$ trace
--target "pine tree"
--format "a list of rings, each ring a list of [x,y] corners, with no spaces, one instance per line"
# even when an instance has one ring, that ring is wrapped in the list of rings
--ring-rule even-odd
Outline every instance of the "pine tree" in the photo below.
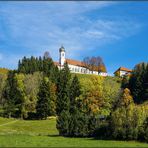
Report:
[[[3,96],[4,97],[6,101],[5,108],[5,115],[7,115],[9,117],[14,117],[16,107],[15,103],[16,105],[15,101],[16,103],[16,91],[15,82],[14,78],[16,71],[10,71],[9,70],[8,75],[6,82],[5,89]]]
[[[69,93],[70,101],[70,113],[69,128],[69,136],[75,136],[79,135],[79,131],[78,129],[82,127],[79,127],[79,122],[78,120],[80,113],[79,109],[80,110],[77,105],[77,100],[76,102],[77,97],[79,97],[81,93],[80,90],[80,84],[78,79],[76,75],[75,75],[72,81],[70,88],[70,95]]]
[[[143,92],[143,96],[142,97],[144,101],[148,100],[148,64],[147,64],[144,75],[143,89],[144,91]]]
[[[23,74],[15,74],[14,80],[15,82],[15,87],[16,91],[15,92],[15,96],[16,100],[15,101],[17,107],[18,105],[19,110],[17,112],[18,117],[22,117],[20,118],[23,119],[27,117],[28,116],[26,107],[27,105],[27,101],[28,103],[27,98],[25,92],[25,88],[24,83],[25,75]]]
[[[58,117],[57,119],[56,128],[58,129],[59,133],[59,135],[64,136],[69,136],[69,123],[70,115],[68,110],[62,110],[62,111]]]
[[[60,135],[67,136],[68,136],[69,124],[70,112],[69,114],[70,104],[69,93],[70,81],[70,77],[71,77],[69,69],[67,63],[66,64],[65,62],[64,67],[60,72],[60,73],[57,86],[57,93],[58,91],[57,100],[57,116],[58,114],[57,122],[56,126],[58,130]]]
[[[148,99],[146,96],[145,98],[145,94],[147,94],[147,83],[148,83],[146,71],[147,68],[146,68],[148,64],[146,63],[139,63],[141,64],[137,64],[134,69],[132,73],[132,75],[129,81],[129,87],[133,96],[135,102],[137,103],[141,103]]]
[[[56,98],[57,100],[56,91],[56,86],[50,79],[49,83],[50,81],[49,85],[50,89],[49,87],[50,94],[49,105],[50,108],[49,109],[49,115],[51,116],[55,116],[56,114]]]
[[[38,95],[38,99],[36,108],[37,116],[39,119],[46,119],[49,114],[50,108],[49,101],[50,97],[49,84],[49,80],[46,76],[44,79],[43,77],[43,80],[40,86],[39,92]]]
[[[66,62],[64,65],[64,67],[59,73],[58,81],[57,86],[57,115],[58,115],[64,110],[69,110],[70,101],[69,96],[70,80],[71,76],[70,71]]]
[[[70,88],[70,95],[69,93],[70,101],[70,113],[74,113],[73,112],[74,107],[77,108],[76,99],[76,98],[80,96],[81,93],[80,88],[80,84],[77,76],[75,75],[72,81]]]

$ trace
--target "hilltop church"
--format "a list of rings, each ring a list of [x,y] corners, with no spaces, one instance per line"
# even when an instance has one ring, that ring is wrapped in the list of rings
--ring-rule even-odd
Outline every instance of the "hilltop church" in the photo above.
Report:
[[[95,71],[96,70],[93,71],[87,68],[86,69],[85,63],[84,63],[80,61],[69,59],[66,58],[66,54],[65,49],[62,45],[61,48],[59,50],[59,62],[54,62],[54,64],[58,66],[59,69],[62,69],[64,65],[65,62],[67,62],[69,68],[72,73],[88,74],[92,74],[104,76],[107,76],[107,73],[105,72],[98,72],[97,70]]]

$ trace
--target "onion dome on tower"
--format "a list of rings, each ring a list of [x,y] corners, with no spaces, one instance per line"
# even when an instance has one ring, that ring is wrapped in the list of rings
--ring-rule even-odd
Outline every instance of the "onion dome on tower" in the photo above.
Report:
[[[62,45],[59,50],[61,52],[65,52],[65,49]]]

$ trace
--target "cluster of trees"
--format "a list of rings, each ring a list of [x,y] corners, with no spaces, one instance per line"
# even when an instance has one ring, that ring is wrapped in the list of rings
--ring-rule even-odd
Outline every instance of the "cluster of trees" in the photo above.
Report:
[[[148,121],[147,123],[148,117],[148,105],[146,104],[140,105],[136,105],[134,102],[133,98],[129,89],[127,88],[125,88],[122,93],[121,99],[118,102],[116,109],[112,112],[111,117],[111,129],[110,127],[113,139],[131,140],[138,140],[147,141],[148,143],[148,133],[147,135],[148,129]]]
[[[145,65],[145,71],[142,76],[141,73],[142,69],[141,69],[137,71],[137,67],[139,67],[137,64],[133,71],[133,75],[125,80],[125,78],[122,79],[118,78],[114,78],[118,83],[122,82],[122,86],[114,84],[115,80],[113,82],[109,77],[105,78],[94,76],[88,78],[84,76],[79,78],[79,81],[75,76],[71,82],[70,79],[70,75],[68,71],[62,74],[60,84],[65,83],[60,87],[67,86],[63,90],[58,97],[59,101],[59,106],[62,106],[61,110],[58,117],[57,124],[57,128],[59,131],[60,135],[67,136],[82,137],[89,136],[93,136],[104,139],[106,138],[124,140],[135,140],[148,141],[148,105],[146,101],[147,97],[141,100],[142,104],[137,104],[136,99],[134,101],[134,92],[130,91],[130,89],[125,87],[130,86],[133,77],[139,80],[141,78],[136,78],[140,75],[142,78],[141,86],[145,86],[147,83],[147,65]],[[65,76],[66,84],[63,80],[63,76]],[[142,92],[145,93],[148,87],[144,87],[146,90]],[[62,104],[61,104],[62,98],[65,98]],[[144,63],[139,66],[143,68]],[[137,88],[137,85],[134,86]],[[135,76],[134,74],[138,74]]]
[[[64,69],[62,69],[60,73],[59,82],[57,86],[58,91],[58,95],[57,102],[58,103],[57,108],[57,112],[58,116],[57,121],[57,129],[59,130],[59,134],[63,136],[71,136],[75,137],[88,136],[92,134],[92,130],[91,129],[95,123],[94,123],[90,121],[94,119],[95,122],[95,118],[90,118],[91,116],[91,112],[90,114],[89,108],[86,108],[86,105],[83,104],[83,100],[80,100],[80,98],[78,98],[81,94],[80,84],[78,79],[76,75],[74,76],[72,80],[71,79],[71,75],[69,70],[67,64],[65,64]]]
[[[1,107],[0,113],[1,115],[9,117],[13,117],[25,119],[30,118],[30,119],[35,118],[43,119],[50,115],[56,115],[56,88],[57,76],[59,72],[58,68],[55,66],[51,58],[50,58],[48,53],[46,53],[43,58],[40,57],[39,59],[34,57],[28,58],[24,57],[19,63],[18,69],[9,71],[7,75],[0,75],[1,84],[0,85],[0,109]],[[43,111],[45,112],[47,113],[43,113]],[[48,103],[45,102],[48,101]]]
[[[148,64],[143,63],[136,65],[131,76],[123,77],[125,78],[113,77],[103,77],[95,75],[91,75],[71,74],[66,62],[63,69],[59,70],[54,64],[48,53],[46,52],[43,58],[37,58],[33,57],[29,58],[24,57],[18,64],[18,69],[10,71],[6,74],[0,74],[0,116],[13,117],[25,119],[45,119],[49,116],[57,116],[57,123],[56,125],[60,135],[64,136],[81,137],[96,137],[104,139],[106,138],[130,140],[139,140],[148,141],[148,106],[147,102],[148,98]],[[100,58],[94,57],[85,59],[85,63],[92,69],[97,65],[101,65],[105,66]]]
[[[57,86],[58,93],[57,100],[57,112],[58,116],[57,121],[57,129],[59,130],[59,134],[63,136],[82,137],[96,136],[98,127],[100,126],[101,120],[107,118],[108,115],[110,115],[114,101],[114,97],[118,99],[118,94],[120,91],[120,83],[117,82],[117,80],[111,81],[111,78],[103,79],[105,78],[93,75],[85,75],[77,77],[76,75],[74,76],[71,75],[67,65],[65,64],[64,68],[60,71],[60,76],[58,82],[59,82]],[[109,86],[110,81],[112,83],[112,87],[111,85]],[[115,89],[112,89],[113,86],[115,86]],[[107,83],[107,85],[104,84]]]
[[[40,56],[39,58],[31,56],[31,58],[27,58],[25,57],[21,60],[19,60],[18,64],[18,68],[16,72],[19,73],[29,74],[33,74],[35,72],[43,72],[44,74],[45,75],[49,77],[55,82],[57,78],[58,74],[58,67],[54,65],[54,63],[48,52],[45,52],[44,56],[42,57]]]
[[[141,63],[137,65],[136,65],[133,71],[131,78],[130,77],[128,87],[131,91],[132,95],[135,102],[139,104],[139,103],[143,103],[144,101],[148,100],[148,63]]]
[[[122,82],[122,88],[123,90],[120,99],[115,107],[115,109],[112,113],[111,118],[111,125],[114,130],[113,130],[112,134],[115,139],[138,140],[143,140],[148,142],[148,115],[148,88],[148,63],[140,63],[135,66],[133,70],[131,75],[123,77]]]
[[[93,72],[94,71],[103,72],[107,72],[106,67],[101,57],[99,56],[95,57],[95,56],[91,57],[85,57],[82,62],[84,63],[85,67],[89,69]]]

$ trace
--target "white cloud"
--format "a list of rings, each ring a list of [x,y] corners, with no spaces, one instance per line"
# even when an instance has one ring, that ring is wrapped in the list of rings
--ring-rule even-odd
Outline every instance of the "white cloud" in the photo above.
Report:
[[[57,58],[58,47],[62,44],[64,45],[70,57],[75,57],[79,56],[81,51],[94,49],[102,45],[116,41],[130,36],[136,33],[141,28],[141,24],[137,22],[130,20],[118,19],[120,20],[111,20],[100,18],[94,19],[88,16],[87,14],[95,10],[97,10],[98,15],[104,7],[108,7],[116,3],[114,2],[80,2],[69,1],[70,2],[14,2],[6,3],[0,7],[0,15],[3,19],[7,27],[8,33],[1,32],[3,40],[7,40],[14,41],[10,43],[15,46],[19,45],[21,47],[28,49],[29,52],[38,55],[42,53],[46,50],[49,50],[54,58]]]

